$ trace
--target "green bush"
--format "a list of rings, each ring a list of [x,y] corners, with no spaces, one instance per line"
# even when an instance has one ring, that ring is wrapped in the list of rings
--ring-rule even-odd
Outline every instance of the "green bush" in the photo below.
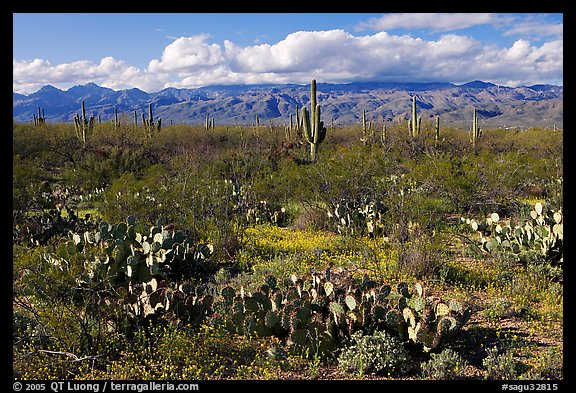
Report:
[[[449,348],[447,348],[438,354],[434,353],[431,353],[431,359],[421,365],[423,378],[439,380],[444,379],[460,379],[465,377],[465,369],[467,362],[460,354]]]
[[[156,165],[147,169],[143,176],[139,178],[132,172],[125,173],[113,181],[100,196],[96,202],[96,207],[106,221],[112,222],[123,221],[128,214],[139,218],[142,222],[152,225],[158,218],[163,217],[171,221],[175,219],[170,215],[179,211],[174,209],[174,196],[170,191],[168,175],[162,165]],[[173,203],[164,202],[169,200]]]
[[[377,331],[372,335],[363,335],[362,332],[357,332],[352,335],[352,343],[343,349],[338,358],[339,367],[348,370],[357,371],[360,375],[368,372],[389,375],[398,375],[407,373],[411,367],[411,360],[409,354],[398,339],[385,331]]]
[[[563,379],[563,357],[562,352],[559,348],[553,347],[548,347],[538,359],[538,368],[534,370],[532,369],[520,376],[519,379],[542,380],[559,380]]]
[[[487,349],[487,356],[483,359],[482,363],[486,370],[488,379],[507,380],[518,378],[521,365],[518,361],[516,361],[512,352],[508,351],[500,354],[497,347],[492,347]]]

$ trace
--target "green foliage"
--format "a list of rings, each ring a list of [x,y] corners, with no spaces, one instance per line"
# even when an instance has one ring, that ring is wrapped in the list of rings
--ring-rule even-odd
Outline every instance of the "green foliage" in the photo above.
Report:
[[[503,298],[498,298],[491,301],[488,305],[482,312],[484,316],[491,320],[498,321],[515,315],[517,312],[513,306],[513,302],[507,299]]]
[[[127,173],[133,173],[139,175],[144,172],[156,162],[154,158],[146,147],[103,146],[99,148],[87,148],[83,153],[77,164],[68,168],[63,174],[64,179],[70,184],[73,184],[85,190],[93,190],[97,188],[108,187],[121,176]]]
[[[142,221],[150,224],[154,223],[158,217],[168,217],[172,219],[174,205],[168,204],[162,201],[169,199],[173,195],[170,191],[169,175],[165,167],[161,165],[156,165],[147,168],[140,178],[131,172],[127,172],[119,177],[111,183],[96,201],[95,205],[104,218],[109,221],[118,221],[123,219],[128,211],[135,216],[139,217]],[[163,182],[167,186],[162,186]]]
[[[507,351],[501,354],[496,347],[491,347],[487,349],[487,356],[483,359],[482,363],[487,371],[487,379],[493,379],[504,380],[517,379],[520,373],[521,364],[515,360],[513,353],[511,351]]]
[[[422,375],[424,378],[436,380],[452,380],[465,378],[465,369],[467,362],[460,354],[449,348],[447,348],[438,353],[431,353],[431,359],[421,365]]]
[[[426,378],[456,378],[456,355],[441,350],[460,339],[470,314],[460,290],[481,302],[485,309],[477,317],[479,323],[521,318],[540,333],[555,331],[562,318],[562,231],[562,134],[538,129],[524,131],[482,130],[482,141],[472,152],[466,131],[445,128],[442,143],[433,142],[434,129],[424,121],[418,138],[411,138],[404,125],[386,124],[386,144],[358,143],[358,127],[333,127],[329,144],[324,139],[322,159],[311,165],[310,152],[294,136],[275,129],[220,125],[216,127],[173,125],[151,135],[145,127],[109,123],[93,125],[85,140],[77,138],[75,124],[13,124],[13,328],[14,368],[16,377],[34,379],[105,378],[278,378],[281,366],[305,356],[310,377],[321,377],[325,360],[347,350],[350,362],[356,361],[349,346],[362,343],[379,352],[380,373],[405,376],[386,365],[387,348],[368,339],[375,336],[389,344],[394,337],[403,349],[431,359],[421,366]],[[561,352],[551,350],[530,360],[534,367],[524,374],[521,365],[500,354],[489,354],[483,367],[490,378],[562,378]],[[464,221],[454,222],[454,217],[468,215],[491,216],[494,211],[500,216],[479,233]],[[430,285],[431,297],[412,283],[416,278]],[[358,374],[368,372],[369,359],[355,363]],[[475,247],[475,254],[461,255],[462,242]],[[528,221],[533,243],[525,242]],[[304,235],[291,227],[312,227]],[[447,273],[447,280],[425,281]],[[517,260],[527,264],[526,270],[515,267]],[[535,205],[535,197],[543,204],[541,214]],[[520,244],[521,254],[515,253],[513,242]],[[74,362],[68,352],[85,360]],[[516,224],[524,234],[516,239]],[[285,247],[285,236],[294,241]]]
[[[52,207],[49,194],[50,190],[48,179],[49,175],[42,167],[35,165],[34,159],[26,159],[22,158],[18,155],[13,156],[13,193],[12,198],[14,218],[19,225],[25,219],[28,213],[41,210],[48,207]]]
[[[548,347],[539,360],[538,368],[528,370],[525,374],[520,375],[519,379],[542,380],[562,380],[564,375],[563,370],[563,356],[562,351],[554,347]]]
[[[285,366],[286,360],[274,360],[265,355],[261,348],[276,344],[270,341],[253,341],[230,336],[227,332],[205,326],[198,329],[174,322],[167,322],[157,326],[139,326],[130,337],[123,336],[110,337],[106,347],[107,357],[94,356],[76,362],[64,354],[34,351],[29,353],[25,357],[18,354],[15,361],[15,376],[24,379],[47,380],[51,379],[84,380],[90,379],[99,380],[109,379],[116,380],[178,380],[267,379],[274,379]],[[62,346],[52,348],[54,352],[73,352]]]
[[[357,332],[351,336],[351,344],[342,349],[338,357],[338,366],[349,371],[356,371],[361,375],[365,373],[376,373],[391,376],[398,376],[406,373],[410,370],[411,364],[410,354],[404,348],[402,343],[395,337],[384,331],[378,331],[370,335],[363,335],[362,332]]]

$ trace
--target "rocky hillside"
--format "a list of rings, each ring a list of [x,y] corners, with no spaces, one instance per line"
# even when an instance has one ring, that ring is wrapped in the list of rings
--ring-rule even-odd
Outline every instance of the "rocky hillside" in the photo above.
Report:
[[[443,124],[467,128],[472,116],[473,108],[477,108],[481,126],[492,127],[512,127],[527,128],[535,126],[563,128],[563,87],[551,85],[537,85],[512,88],[479,81],[475,81],[460,85],[445,83],[370,83],[330,84],[318,83],[318,101],[321,105],[324,119],[337,125],[344,125],[360,121],[362,111],[366,110],[368,120],[392,122],[408,118],[411,110],[412,96],[416,95],[419,114],[425,119],[440,115]],[[154,116],[162,118],[163,124],[175,123],[198,124],[203,123],[207,114],[215,118],[216,124],[253,124],[257,114],[263,123],[272,120],[275,125],[288,124],[290,114],[305,105],[309,105],[309,85],[250,85],[212,86],[195,89],[183,89],[169,88],[153,93],[147,93],[138,89],[114,90],[91,83],[81,86],[76,86],[64,91],[48,85],[29,96],[13,93],[13,119],[19,122],[31,121],[39,106],[44,109],[47,122],[73,121],[73,117],[80,109],[80,102],[84,99],[88,114],[93,114],[104,122],[112,119],[115,106],[126,122],[133,122],[135,110],[140,121],[142,112],[147,111],[149,102],[153,105]]]

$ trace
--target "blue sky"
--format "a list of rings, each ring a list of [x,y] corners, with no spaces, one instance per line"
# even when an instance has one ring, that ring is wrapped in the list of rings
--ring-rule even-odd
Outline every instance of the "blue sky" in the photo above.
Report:
[[[46,14],[14,13],[13,18],[13,91],[27,95],[47,84],[63,89],[90,82],[115,89],[136,88],[151,92],[168,87],[193,88],[212,84],[307,83],[313,78],[321,82],[344,83],[359,81],[441,81],[457,83],[480,80],[511,86],[541,83],[563,84],[563,14],[495,14],[419,13],[401,14],[332,13],[321,14],[291,13],[192,13],[186,14],[148,13],[50,13]]]

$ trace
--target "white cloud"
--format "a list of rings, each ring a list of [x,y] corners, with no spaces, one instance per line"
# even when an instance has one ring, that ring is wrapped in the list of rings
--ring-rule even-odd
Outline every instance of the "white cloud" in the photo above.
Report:
[[[87,60],[81,60],[76,62],[53,65],[48,60],[38,59],[29,62],[25,61],[13,60],[13,88],[14,92],[31,93],[48,84],[63,88],[78,84],[85,84],[89,82],[94,82],[103,86],[118,89],[135,87],[150,91],[161,89],[166,81],[166,75],[159,73],[150,73],[129,65],[112,57],[105,57],[97,64]]]
[[[115,89],[135,87],[151,92],[167,87],[196,87],[214,84],[291,83],[308,83],[313,77],[320,82],[341,83],[356,81],[433,81],[462,82],[478,80],[502,84],[563,83],[563,39],[558,39],[536,44],[526,39],[518,39],[509,47],[500,47],[457,34],[445,34],[434,40],[427,40],[406,35],[395,35],[383,32],[367,35],[354,35],[343,30],[298,31],[273,44],[239,46],[227,40],[221,44],[211,43],[207,35],[180,37],[165,47],[160,58],[151,60],[147,69],[140,69],[112,57],[103,58],[99,63],[83,60],[71,63],[53,65],[46,59],[36,59],[32,61],[13,60],[13,92],[30,93],[47,84],[62,87],[93,82]]]
[[[301,31],[290,34],[283,40],[273,45],[265,44],[252,46],[241,49],[235,54],[234,60],[231,64],[233,69],[242,72],[248,71],[280,73],[319,69],[325,68],[328,64],[332,63],[330,67],[339,67],[338,57],[342,62],[341,51],[355,38],[348,33],[341,30],[331,30],[329,31],[309,32]]]
[[[402,28],[402,29],[423,28],[430,29],[441,32],[467,28],[476,25],[480,25],[494,23],[500,21],[499,17],[493,14],[487,13],[398,13],[394,14],[387,14],[377,18],[372,18],[365,22],[359,23],[358,29],[362,30],[366,29],[377,30],[388,30]]]
[[[524,40],[519,40],[514,42],[513,46],[509,49],[504,52],[505,54],[504,59],[505,59],[511,62],[516,62],[521,60],[529,55],[532,52],[529,42]]]
[[[550,16],[545,14],[513,14],[475,13],[397,13],[388,14],[359,23],[356,27],[357,31],[369,30],[378,31],[387,31],[397,29],[426,29],[436,32],[445,32],[454,31],[481,25],[490,25],[502,31],[502,36],[516,36],[524,38],[534,38],[539,39],[547,37],[559,38],[563,36],[563,22],[552,21]]]
[[[563,41],[559,40],[548,42],[539,47],[531,45],[528,41],[519,39],[509,48],[505,48],[489,52],[482,52],[477,57],[477,65],[471,71],[482,77],[476,79],[488,80],[511,86],[525,84],[548,83],[561,83],[563,76]],[[472,73],[463,73],[464,77]]]
[[[161,60],[154,60],[150,61],[148,68],[151,72],[179,72],[183,70],[200,69],[215,66],[221,63],[224,59],[220,45],[216,44],[206,44],[205,41],[210,37],[207,35],[198,35],[190,37],[180,37],[166,47],[163,52]]]
[[[277,74],[271,73],[236,73],[225,67],[217,67],[190,74],[179,81],[167,83],[164,87],[189,88],[194,88],[216,84],[251,84],[274,83],[290,83],[292,80]]]
[[[554,23],[535,21],[527,21],[525,22],[516,23],[506,31],[503,34],[506,36],[514,35],[518,35],[528,37],[559,37],[563,36],[563,23]]]

